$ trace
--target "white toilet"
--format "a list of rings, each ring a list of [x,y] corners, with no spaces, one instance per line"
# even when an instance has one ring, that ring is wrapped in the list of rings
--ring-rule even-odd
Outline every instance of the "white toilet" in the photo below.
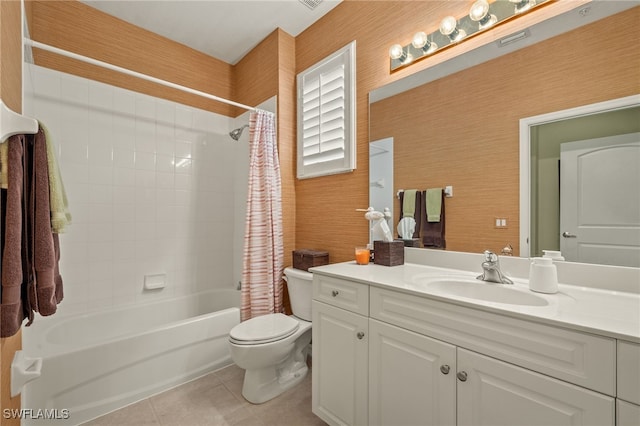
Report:
[[[243,322],[233,328],[230,332],[229,342],[231,357],[236,364],[245,370],[242,394],[251,403],[258,404],[268,401],[302,381],[308,372],[306,360],[309,352],[311,339],[311,324],[312,273],[292,268],[286,268],[284,272],[287,282],[293,316],[288,316],[280,313],[263,315]]]

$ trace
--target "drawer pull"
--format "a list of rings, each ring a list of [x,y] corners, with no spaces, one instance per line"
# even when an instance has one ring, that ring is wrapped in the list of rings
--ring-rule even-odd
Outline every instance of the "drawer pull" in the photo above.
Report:
[[[357,334],[357,338],[361,340],[364,338],[365,334],[364,332],[358,332]]]
[[[338,296],[339,292],[340,291],[334,290],[332,292],[332,296],[334,297]]]
[[[467,379],[467,373],[465,371],[461,371],[457,373],[457,377],[461,382],[465,382]]]
[[[447,375],[450,371],[450,366],[448,365],[443,365],[440,367],[440,371],[444,374]]]

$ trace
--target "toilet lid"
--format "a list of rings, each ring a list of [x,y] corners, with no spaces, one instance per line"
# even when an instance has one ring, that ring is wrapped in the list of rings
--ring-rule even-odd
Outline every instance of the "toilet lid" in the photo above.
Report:
[[[239,343],[263,343],[282,339],[294,333],[299,328],[299,321],[280,313],[259,316],[243,322],[233,328],[230,333],[230,338]]]

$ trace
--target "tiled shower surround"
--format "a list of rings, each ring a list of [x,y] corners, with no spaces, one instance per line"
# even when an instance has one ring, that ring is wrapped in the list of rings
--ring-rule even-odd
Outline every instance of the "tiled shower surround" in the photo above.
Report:
[[[25,113],[39,120],[47,127],[54,142],[74,222],[61,237],[61,271],[64,281],[65,297],[58,309],[59,314],[77,314],[143,303],[161,298],[172,298],[216,288],[235,288],[241,262],[239,258],[244,228],[248,158],[248,130],[237,143],[228,136],[229,129],[248,123],[247,114],[238,120],[33,65],[25,65]],[[166,274],[166,287],[160,290],[143,290],[144,276]]]

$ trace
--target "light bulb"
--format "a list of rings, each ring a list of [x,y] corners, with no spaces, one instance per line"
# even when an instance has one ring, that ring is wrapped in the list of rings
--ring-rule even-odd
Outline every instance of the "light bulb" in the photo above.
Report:
[[[448,36],[453,33],[456,29],[457,23],[456,19],[452,16],[446,16],[441,22],[440,27],[440,31],[443,35],[447,35]]]
[[[448,36],[450,40],[454,42],[460,40],[466,36],[466,32],[463,30],[457,28],[457,20],[452,16],[446,16],[441,22],[439,29],[442,34]]]
[[[470,10],[469,16],[471,20],[478,22],[480,30],[485,29],[493,25],[497,22],[497,18],[494,14],[489,14],[489,3],[485,0],[477,0],[472,6]]]
[[[395,44],[390,47],[389,51],[389,55],[391,59],[398,59],[402,61],[404,56],[405,58],[406,56],[402,46],[399,44]]]
[[[423,54],[427,54],[431,53],[436,50],[438,46],[433,42],[429,42],[426,32],[419,32],[414,35],[412,42],[412,45],[417,49],[422,49]]]
[[[536,2],[535,0],[509,0],[510,2],[515,4],[515,13],[522,13],[530,9],[534,6],[535,6]]]

